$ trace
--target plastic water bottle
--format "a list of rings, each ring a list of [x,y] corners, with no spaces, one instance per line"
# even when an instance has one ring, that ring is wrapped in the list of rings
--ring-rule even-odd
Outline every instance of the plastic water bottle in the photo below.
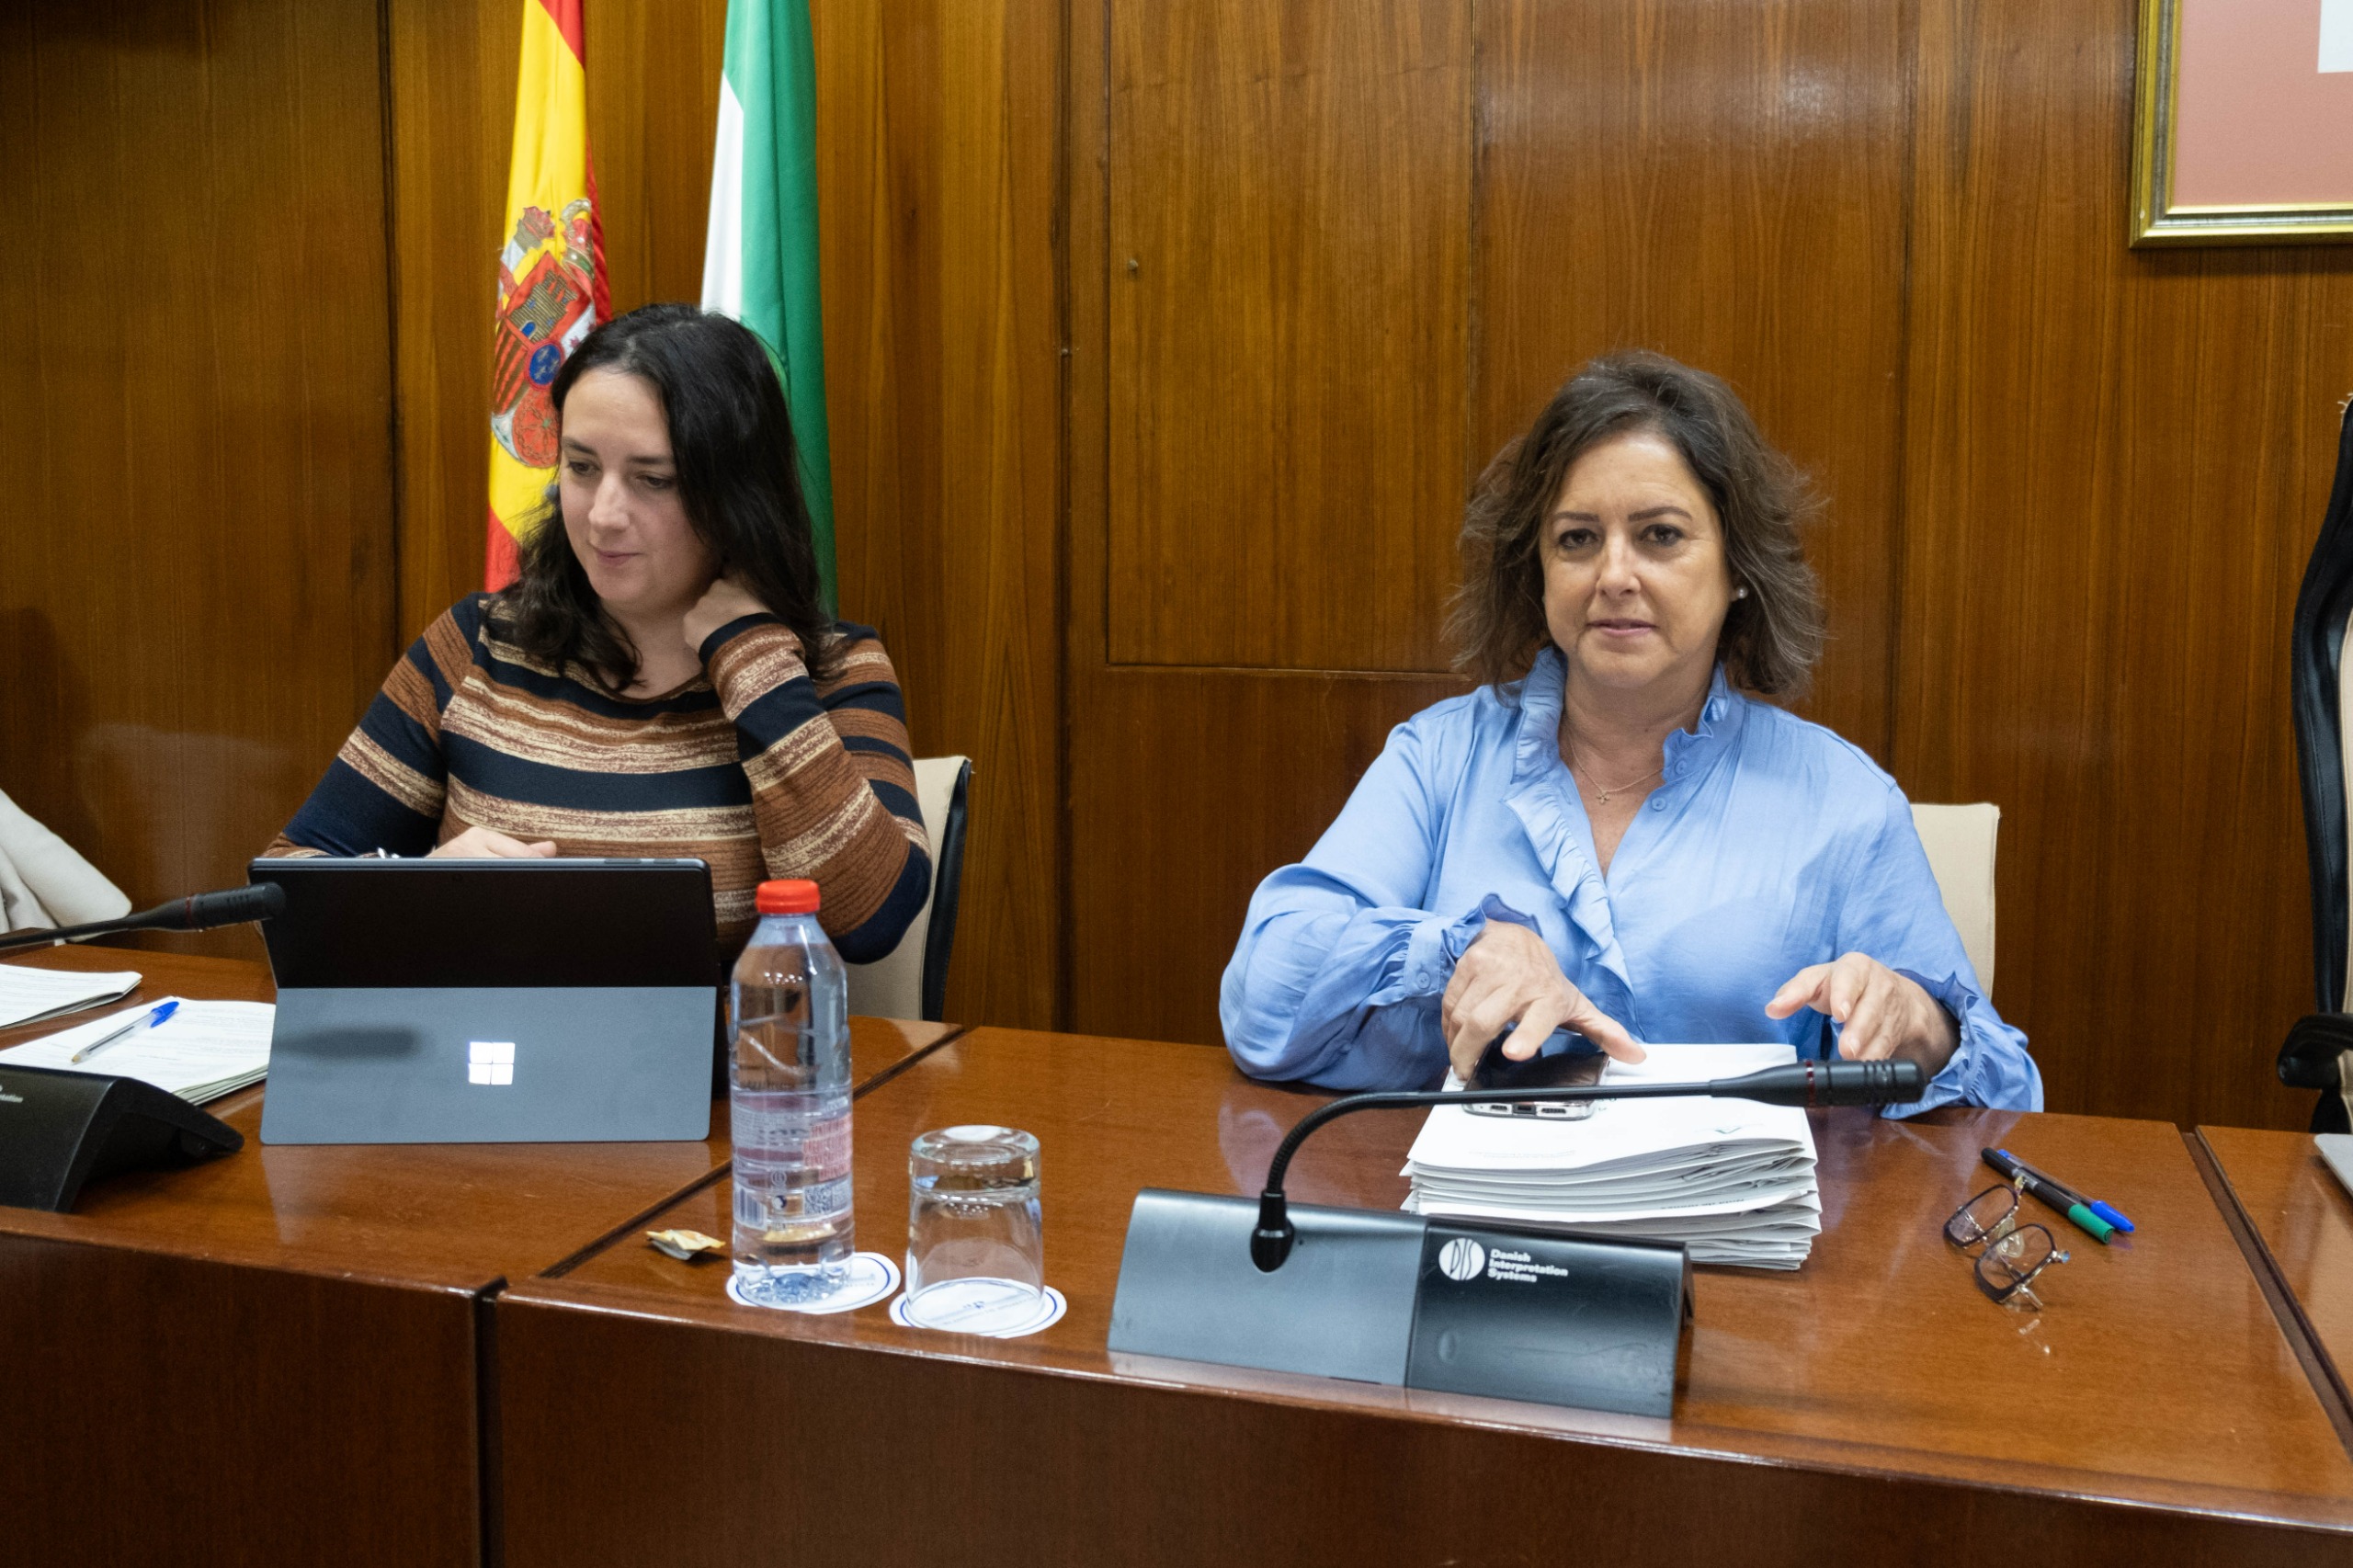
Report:
[[[759,884],[755,900],[761,919],[733,971],[731,1015],[731,1117],[734,1153],[732,1254],[738,1291],[749,1300],[784,1305],[822,1299],[840,1289],[856,1246],[852,1194],[851,1068],[845,973],[840,959],[818,922],[819,890],[813,881],[771,881]]]

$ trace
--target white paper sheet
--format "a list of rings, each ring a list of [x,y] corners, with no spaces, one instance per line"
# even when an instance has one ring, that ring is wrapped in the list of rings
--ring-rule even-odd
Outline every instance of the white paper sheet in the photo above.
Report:
[[[136,971],[89,973],[50,970],[16,963],[0,963],[0,1028],[13,1027],[118,999],[138,986],[142,977]]]
[[[1447,1106],[1432,1110],[1407,1159],[1408,1210],[1428,1215],[1558,1225],[1605,1233],[1683,1241],[1695,1261],[1790,1269],[1802,1264],[1821,1224],[1815,1151],[1809,1122],[1802,1109],[1696,1096],[1692,1098],[1602,1102],[1589,1119],[1497,1118]],[[1609,1063],[1604,1082],[1704,1082],[1792,1062],[1795,1051],[1778,1045],[1657,1045],[1640,1064]]]
[[[275,1009],[270,1004],[182,999],[174,1014],[158,1027],[135,1033],[79,1064],[70,1061],[75,1051],[153,1010],[144,1003],[0,1052],[0,1064],[54,1068],[137,1078],[199,1104],[261,1079],[267,1072]]]

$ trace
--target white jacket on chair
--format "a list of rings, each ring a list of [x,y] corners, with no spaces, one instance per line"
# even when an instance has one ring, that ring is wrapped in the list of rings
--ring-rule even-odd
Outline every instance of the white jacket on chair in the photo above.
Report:
[[[71,926],[118,916],[131,910],[128,897],[71,846],[0,793],[0,930]]]

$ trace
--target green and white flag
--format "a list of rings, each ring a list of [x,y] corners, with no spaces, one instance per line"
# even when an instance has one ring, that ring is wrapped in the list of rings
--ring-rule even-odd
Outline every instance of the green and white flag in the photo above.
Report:
[[[807,0],[729,0],[702,293],[703,307],[731,314],[760,336],[767,346],[787,395],[826,606],[835,605],[833,496],[825,404],[820,278],[813,46]]]

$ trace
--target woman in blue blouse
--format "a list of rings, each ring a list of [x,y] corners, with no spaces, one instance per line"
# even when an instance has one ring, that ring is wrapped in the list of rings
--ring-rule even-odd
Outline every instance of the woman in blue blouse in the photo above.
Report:
[[[1333,825],[1302,863],[1278,869],[1258,888],[1222,989],[1222,1017],[1232,1054],[1252,1074],[1345,1088],[1417,1086],[1470,1068],[1507,1026],[1506,1055],[1525,1058],[1559,1027],[1580,1031],[1615,1057],[1640,1060],[1641,1042],[1789,1040],[1804,1055],[1916,1059],[1931,1077],[1925,1098],[1891,1115],[1953,1102],[2039,1110],[2041,1083],[2021,1037],[1988,1004],[1937,890],[1901,790],[1860,749],[1756,698],[1802,690],[1823,641],[1821,600],[1796,539],[1804,485],[1722,381],[1646,353],[1593,361],[1483,476],[1462,528],[1468,574],[1450,627],[1479,688],[1399,725]]]

